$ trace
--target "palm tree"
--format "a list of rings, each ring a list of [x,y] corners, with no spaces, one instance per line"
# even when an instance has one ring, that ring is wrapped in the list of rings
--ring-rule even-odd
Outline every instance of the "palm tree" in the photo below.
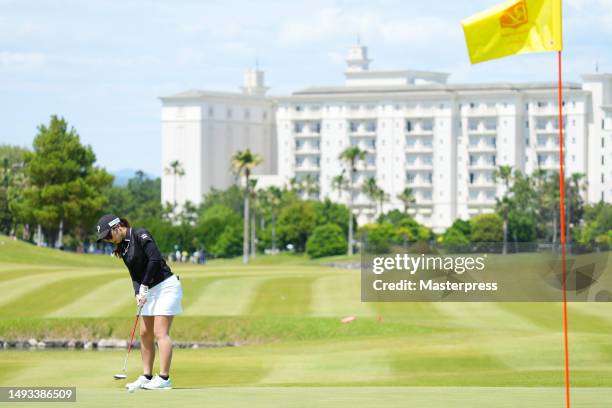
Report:
[[[320,190],[318,181],[315,177],[308,173],[302,180],[301,185],[301,190],[305,193],[307,198],[309,199],[313,196],[318,196]]]
[[[339,197],[340,200],[342,192],[343,191],[347,190],[348,186],[348,181],[344,176],[344,170],[342,173],[332,178],[331,186],[332,190],[338,191]]]
[[[512,167],[508,165],[499,166],[494,172],[493,175],[494,180],[501,179],[503,182],[505,187],[504,194],[502,200],[497,199],[497,204],[498,210],[502,211],[503,223],[503,254],[507,254],[507,246],[508,224],[508,216],[510,208],[509,202],[510,184],[512,177]]]
[[[256,257],[256,225],[257,211],[261,209],[263,195],[256,190],[257,179],[249,179],[250,185],[250,200],[252,207],[251,221],[250,240],[250,249],[251,257],[254,258]]]
[[[389,199],[389,194],[388,194],[381,188],[379,188],[377,192],[377,193],[376,197],[379,204],[379,215],[382,216],[384,212],[384,203],[388,201]]]
[[[408,210],[411,205],[415,203],[415,199],[412,188],[407,187],[396,197],[403,203],[404,209],[404,214],[408,215]]]
[[[232,170],[237,177],[244,176],[245,181],[244,206],[244,222],[243,245],[243,263],[247,264],[249,260],[249,201],[250,179],[252,170],[262,162],[262,160],[260,156],[250,151],[250,148],[243,151],[238,151],[232,156],[231,161]]]
[[[346,148],[339,156],[339,159],[346,164],[349,170],[348,183],[349,200],[348,203],[349,212],[348,239],[348,255],[353,255],[353,196],[352,198],[353,190],[353,176],[356,171],[356,165],[358,161],[364,160],[366,152],[355,146]]]
[[[177,178],[185,175],[185,171],[183,168],[181,163],[177,160],[171,162],[169,166],[165,168],[165,174],[173,176],[173,202],[176,207],[177,203],[176,198],[176,192]]]
[[[374,206],[375,208],[377,203],[380,193],[380,189],[376,182],[375,177],[368,177],[364,183],[361,188],[362,192],[368,196],[373,202]],[[376,207],[374,210],[376,216]]]
[[[570,196],[568,202],[568,211],[566,233],[566,239],[569,239],[571,237],[570,232],[570,228],[572,217],[572,210],[575,205],[577,211],[582,208],[583,202],[581,195],[580,196],[581,191],[585,191],[587,187],[587,182],[583,179],[585,179],[585,175],[580,173],[573,173],[570,178],[569,184],[570,188],[566,189],[569,190],[573,197]],[[581,218],[581,214],[578,214],[578,218]]]
[[[276,254],[277,250],[276,245],[276,220],[277,214],[281,207],[282,199],[282,190],[275,186],[270,186],[265,192],[265,200],[268,208],[267,208],[271,215],[272,223],[272,253]]]

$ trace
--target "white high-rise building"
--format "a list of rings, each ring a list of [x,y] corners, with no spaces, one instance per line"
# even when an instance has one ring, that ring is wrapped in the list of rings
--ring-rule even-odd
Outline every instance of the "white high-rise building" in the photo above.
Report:
[[[194,90],[160,98],[162,102],[162,202],[175,202],[180,205],[187,201],[197,204],[201,202],[203,195],[213,189],[225,189],[235,183],[235,177],[231,170],[231,157],[236,151],[248,149],[266,158],[253,174],[267,174],[276,172],[276,141],[274,101],[266,96],[267,89],[264,84],[264,73],[256,69],[246,71],[241,93],[205,91]],[[184,176],[178,176],[168,169],[177,160],[184,171]]]
[[[447,82],[449,74],[414,70],[390,71],[371,71],[366,47],[357,44],[349,50],[345,84],[341,86],[307,88],[287,96],[268,98],[257,92],[258,103],[265,104],[271,115],[263,128],[269,130],[268,149],[260,149],[265,160],[277,166],[277,183],[285,184],[295,177],[298,181],[309,175],[319,182],[320,196],[347,203],[348,194],[332,190],[332,179],[345,169],[338,157],[348,146],[358,146],[367,153],[354,177],[353,199],[362,223],[373,216],[375,205],[359,188],[371,176],[388,195],[383,209],[403,208],[398,196],[406,186],[412,189],[416,202],[410,210],[418,221],[438,231],[444,230],[457,218],[468,218],[476,214],[493,210],[496,196],[503,194],[503,186],[492,177],[497,166],[507,165],[529,174],[538,168],[552,171],[559,170],[557,83],[511,83],[455,84]],[[612,201],[612,74],[593,74],[583,76],[583,84],[565,82],[563,90],[564,101],[563,114],[566,174],[580,173],[585,175],[588,188],[584,195],[587,202]],[[205,193],[208,186],[226,186],[230,179],[217,180],[217,176],[200,165],[201,180],[191,197]],[[164,140],[169,151],[176,152],[176,137],[164,127]],[[213,154],[216,160],[227,164],[235,146],[229,146],[219,154]],[[246,92],[238,98],[227,100],[237,106],[252,95]],[[209,93],[199,92],[200,104],[204,107],[212,97]],[[164,98],[164,111],[179,98],[181,94],[172,98]],[[168,200],[170,177],[164,176],[164,196]],[[213,136],[214,131],[210,136],[223,143],[223,137]],[[165,155],[166,160],[180,155]],[[203,157],[209,153],[200,147]],[[192,162],[196,172],[199,164]]]

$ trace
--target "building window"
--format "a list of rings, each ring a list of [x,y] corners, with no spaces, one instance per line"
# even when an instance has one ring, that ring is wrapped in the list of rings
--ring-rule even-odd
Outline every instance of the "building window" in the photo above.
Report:
[[[250,111],[247,107],[247,109],[245,109],[244,113],[244,117],[246,120],[250,119]]]
[[[208,114],[209,118],[215,117],[214,116],[214,109],[213,107],[209,107],[208,110]]]
[[[227,118],[232,118],[232,110],[231,108],[227,108],[226,114]]]
[[[301,112],[302,111],[302,107],[300,105],[296,105],[295,107],[295,111],[297,112]]]
[[[475,178],[474,173],[469,173],[469,184],[474,184]]]
[[[267,111],[263,111],[262,117],[264,121],[265,120],[267,119]]]
[[[406,131],[408,132],[412,131],[412,124],[410,120],[409,120],[407,121],[406,122]]]

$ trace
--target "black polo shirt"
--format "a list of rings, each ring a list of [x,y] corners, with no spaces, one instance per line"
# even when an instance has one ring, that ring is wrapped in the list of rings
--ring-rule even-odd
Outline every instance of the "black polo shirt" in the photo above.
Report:
[[[151,288],[173,275],[169,266],[167,265],[150,233],[146,230],[141,228],[130,228],[124,240],[120,245],[120,253],[124,262],[130,273],[133,283],[135,294],[138,294],[141,283],[142,284]]]

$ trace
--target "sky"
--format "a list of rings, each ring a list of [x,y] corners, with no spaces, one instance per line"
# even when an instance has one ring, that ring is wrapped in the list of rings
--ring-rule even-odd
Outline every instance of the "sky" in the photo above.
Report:
[[[140,169],[152,175],[161,175],[160,97],[190,89],[239,91],[244,70],[255,66],[256,59],[264,72],[270,95],[285,95],[308,86],[339,85],[343,83],[347,50],[359,38],[368,48],[372,69],[412,69],[450,72],[449,82],[556,81],[556,55],[552,53],[522,55],[470,66],[459,20],[497,4],[499,0],[439,0],[434,2],[418,0],[302,0],[217,1],[209,0],[86,0],[0,0],[0,143],[30,147],[40,124],[47,123],[53,114],[64,117],[80,134],[82,142],[93,147],[99,165],[112,172],[127,168]],[[563,4],[564,42],[564,80],[580,82],[582,73],[612,72],[612,0],[565,0]]]

